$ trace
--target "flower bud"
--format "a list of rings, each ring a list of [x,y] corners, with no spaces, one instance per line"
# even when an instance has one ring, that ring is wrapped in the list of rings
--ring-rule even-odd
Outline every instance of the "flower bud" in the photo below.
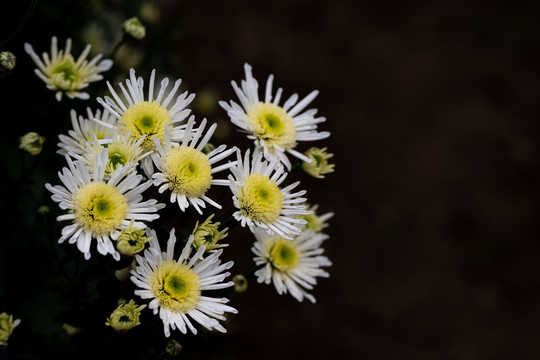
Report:
[[[144,38],[146,34],[146,29],[145,27],[140,21],[137,17],[133,17],[123,22],[123,27],[122,27],[125,34],[129,35],[135,39],[139,40]]]
[[[140,324],[139,319],[140,314],[141,310],[147,306],[145,305],[137,306],[134,301],[135,300],[131,300],[127,303],[122,303],[113,311],[111,315],[107,320],[105,324],[112,327],[119,333],[124,333],[136,326]]]
[[[246,278],[241,274],[238,274],[233,277],[234,287],[235,292],[240,293],[242,293],[246,291],[248,286],[248,282]]]
[[[29,132],[23,136],[19,138],[19,148],[27,152],[32,155],[38,155],[42,150],[43,144],[46,138],[40,135],[35,132]]]
[[[194,237],[193,245],[195,249],[199,249],[201,245],[206,245],[206,252],[212,252],[219,248],[228,246],[228,244],[218,244],[218,241],[226,237],[228,228],[226,228],[220,231],[218,229],[220,224],[219,222],[213,223],[211,221],[214,215],[213,214],[205,220],[205,222],[199,225],[199,222],[197,221],[195,228],[192,233]]]
[[[10,336],[11,335],[14,328],[19,325],[21,319],[13,320],[13,316],[6,313],[1,313],[0,316],[0,345],[7,345],[7,341]]]
[[[2,51],[4,52],[0,52],[0,68],[4,71],[12,71],[16,64],[16,58],[12,52],[8,51]]]
[[[65,324],[62,324],[62,328],[67,334],[71,336],[79,332],[80,330],[81,329],[67,323],[63,323]]]
[[[327,148],[326,147],[321,149],[317,148],[311,148],[304,154],[311,159],[311,162],[302,162],[302,169],[307,173],[312,176],[316,178],[324,178],[323,174],[324,175],[333,172],[334,164],[329,164],[328,161],[333,155],[326,152]]]
[[[145,236],[145,229],[137,229],[133,227],[133,220],[126,229],[122,230],[116,242],[116,246],[121,255],[131,257],[140,252],[145,248],[145,244],[151,239]]]
[[[167,343],[166,347],[166,351],[168,355],[172,357],[176,357],[179,356],[179,355],[182,350],[182,345],[177,341],[173,339],[172,339]]]

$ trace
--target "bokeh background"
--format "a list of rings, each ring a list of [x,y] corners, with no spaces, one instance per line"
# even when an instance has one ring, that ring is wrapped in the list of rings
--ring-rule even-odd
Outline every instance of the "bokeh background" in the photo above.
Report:
[[[249,290],[235,301],[240,313],[228,320],[228,334],[211,340],[199,355],[199,359],[540,359],[540,256],[538,210],[540,150],[540,3],[533,1],[491,2],[451,1],[251,1],[158,1],[143,17],[139,1],[38,1],[25,26],[0,49],[13,51],[19,60],[15,71],[0,81],[2,117],[3,190],[8,201],[3,201],[2,306],[19,317],[29,313],[25,306],[32,305],[35,310],[58,307],[46,292],[36,291],[48,272],[49,249],[34,240],[45,237],[43,221],[33,208],[51,203],[41,184],[55,181],[63,160],[55,155],[57,135],[69,126],[66,106],[81,108],[98,104],[66,99],[59,105],[33,72],[34,65],[21,47],[26,40],[38,51],[48,51],[51,35],[74,38],[74,48],[81,49],[89,39],[108,39],[94,46],[106,55],[113,49],[122,20],[138,15],[147,27],[147,38],[120,52],[113,73],[123,78],[131,65],[144,72],[156,67],[161,74],[184,79],[183,86],[198,95],[193,113],[219,123],[218,138],[240,139],[216,101],[235,98],[229,81],[243,79],[243,63],[249,62],[261,84],[271,72],[286,96],[296,92],[302,96],[317,88],[321,92],[313,104],[328,121],[319,127],[332,133],[331,138],[317,143],[334,153],[335,171],[323,180],[305,179],[302,184],[312,203],[318,203],[321,212],[334,211],[324,249],[333,262],[330,278],[321,280],[313,292],[318,303],[299,303],[290,296],[278,296],[272,287],[250,283]],[[29,131],[37,131],[48,138],[37,172],[30,174],[32,186],[21,185],[17,179],[29,157],[17,152],[17,138]],[[23,325],[42,323],[46,327],[52,316],[44,314],[40,321],[24,319],[9,342],[28,358],[49,358],[29,345],[33,333]],[[31,1],[1,3],[1,37],[5,39],[22,20]],[[235,232],[233,248],[240,264],[249,255],[250,238]]]

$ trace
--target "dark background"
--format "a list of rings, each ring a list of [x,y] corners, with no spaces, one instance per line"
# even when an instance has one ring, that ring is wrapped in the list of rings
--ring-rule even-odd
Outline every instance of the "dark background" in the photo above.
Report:
[[[334,153],[335,171],[323,180],[306,179],[302,182],[311,203],[318,203],[321,212],[334,211],[324,249],[333,263],[330,279],[322,279],[313,292],[318,303],[299,303],[291,296],[278,296],[272,287],[250,282],[249,290],[235,301],[240,314],[230,318],[227,335],[214,340],[200,359],[352,359],[540,359],[540,257],[538,217],[540,60],[540,3],[533,1],[491,2],[447,1],[247,1],[161,1],[162,17],[158,24],[148,25],[148,36],[140,45],[150,53],[141,68],[161,71],[183,79],[190,91],[223,100],[236,99],[229,82],[243,79],[243,62],[250,63],[261,86],[270,72],[275,75],[274,85],[284,87],[284,98],[296,91],[301,97],[318,88],[321,92],[312,104],[327,121],[319,128],[332,133],[330,139],[316,143]],[[16,137],[33,130],[48,135],[50,152],[54,152],[58,128],[54,117],[67,118],[51,94],[29,70],[34,68],[21,46],[25,40],[47,51],[51,35],[69,36],[76,5],[55,8],[46,2],[39,2],[25,28],[9,44],[18,57],[17,74],[0,81],[4,107],[15,111],[3,123],[17,120],[17,132],[3,133],[3,156],[11,156]],[[227,135],[226,112],[220,108],[198,104],[194,113],[218,122]],[[238,234],[232,247],[239,257],[249,256],[250,239]],[[59,18],[44,27],[39,16]],[[40,113],[39,103],[54,108],[46,114]],[[23,109],[34,114],[29,118],[18,115]],[[45,181],[56,182],[54,175],[42,175]],[[47,193],[33,196],[46,202]],[[7,236],[15,237],[19,232],[7,230]],[[110,8],[122,7],[117,0]],[[302,150],[313,144],[300,144]]]

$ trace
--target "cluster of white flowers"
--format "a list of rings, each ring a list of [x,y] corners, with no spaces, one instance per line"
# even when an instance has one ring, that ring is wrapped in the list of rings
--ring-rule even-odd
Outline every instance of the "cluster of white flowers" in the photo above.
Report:
[[[74,243],[87,260],[95,253],[117,259],[134,256],[136,262],[130,278],[136,289],[133,293],[148,302],[148,307],[163,320],[165,336],[177,328],[183,333],[197,333],[196,323],[210,330],[226,331],[222,324],[226,313],[236,313],[236,309],[226,304],[229,299],[212,297],[210,291],[232,287],[235,282],[227,280],[233,261],[222,263],[223,246],[215,243],[226,237],[226,229],[219,231],[217,222],[212,228],[212,216],[199,220],[204,228],[195,229],[178,256],[174,256],[177,238],[173,227],[166,245],[160,241],[152,225],[160,216],[160,210],[174,202],[184,214],[190,207],[203,216],[203,210],[223,208],[219,201],[209,195],[212,187],[218,186],[230,191],[229,201],[236,207],[230,219],[248,230],[253,239],[253,262],[260,267],[254,274],[259,282],[273,283],[279,294],[289,293],[301,302],[305,297],[314,303],[315,299],[309,292],[316,283],[316,278],[329,276],[324,269],[332,263],[323,254],[322,242],[329,237],[322,232],[332,214],[316,215],[316,206],[311,207],[299,181],[289,183],[291,169],[302,169],[302,164],[313,164],[307,174],[319,177],[332,170],[325,160],[331,155],[319,155],[319,159],[297,150],[298,142],[326,139],[330,133],[317,131],[317,126],[326,119],[316,116],[317,110],[307,108],[319,92],[314,91],[302,99],[295,93],[281,105],[282,88],[272,91],[273,75],[268,76],[263,99],[259,100],[258,81],[253,77],[251,66],[245,64],[245,77],[240,86],[231,82],[240,104],[233,101],[219,103],[231,119],[253,142],[253,151],[210,143],[217,124],[208,125],[207,119],[196,120],[189,107],[195,95],[179,91],[181,80],[177,79],[171,87],[167,77],[158,81],[155,69],[146,80],[131,69],[127,78],[115,86],[107,82],[109,96],[94,98],[101,108],[87,110],[86,116],[71,112],[72,129],[59,136],[58,153],[65,157],[66,165],[58,174],[61,185],[45,185],[63,212],[56,220],[66,222],[58,242]],[[36,73],[61,100],[63,95],[85,99],[90,97],[79,90],[102,78],[101,73],[111,68],[110,60],[101,60],[101,55],[87,63],[88,46],[76,62],[70,53],[71,44],[69,40],[64,51],[57,51],[57,39],[53,37],[50,56],[44,53],[42,61],[27,43],[25,47],[38,66]],[[143,309],[130,302],[116,312],[133,314],[134,325],[139,324],[138,312]],[[299,164],[293,164],[287,155],[292,156]],[[112,315],[107,325],[116,323]],[[232,245],[225,251],[234,251]]]

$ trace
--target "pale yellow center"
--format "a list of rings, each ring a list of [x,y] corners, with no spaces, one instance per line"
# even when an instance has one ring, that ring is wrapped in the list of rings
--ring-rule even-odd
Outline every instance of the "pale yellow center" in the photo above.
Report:
[[[75,194],[75,221],[86,231],[98,236],[108,235],[120,226],[122,222],[125,218],[129,208],[126,197],[119,192],[116,188],[108,185],[104,182],[92,182],[79,189]]]
[[[149,281],[152,293],[159,302],[160,306],[171,311],[185,313],[197,307],[201,293],[201,288],[199,276],[194,271],[183,264],[178,263],[174,261],[166,261],[154,270]]]
[[[296,129],[291,117],[284,109],[279,106],[272,103],[265,103],[259,102],[250,106],[247,112],[247,121],[252,125],[254,134],[257,139],[263,140],[270,150],[276,145],[284,149],[291,149],[295,147]]]
[[[239,189],[238,200],[240,204],[240,210],[244,216],[248,217],[255,221],[266,223],[272,223],[278,218],[282,211],[283,201],[283,196],[277,184],[264,175],[255,173],[247,177],[243,186]]]
[[[212,178],[211,171],[211,166],[206,155],[200,151],[190,147],[183,145],[179,147],[171,148],[164,160],[164,167],[163,172],[169,182],[169,187],[173,192],[190,197],[198,197],[203,196],[210,187]]]
[[[64,56],[60,56],[57,60],[50,64],[45,73],[50,77],[52,83],[56,88],[67,91],[80,89],[84,84],[84,72],[77,68],[73,56],[69,54]]]
[[[144,135],[146,136],[141,145],[145,152],[153,150],[155,147],[152,137],[156,136],[160,142],[163,142],[165,134],[165,124],[171,124],[171,120],[168,111],[164,108],[156,101],[152,102],[145,101],[134,104],[125,111],[120,120],[126,131],[129,130],[131,138],[138,140]]]
[[[293,268],[298,264],[299,252],[294,241],[288,240],[282,238],[277,236],[273,236],[268,238],[267,240],[270,244],[269,253],[271,262],[274,267],[281,271]]]

